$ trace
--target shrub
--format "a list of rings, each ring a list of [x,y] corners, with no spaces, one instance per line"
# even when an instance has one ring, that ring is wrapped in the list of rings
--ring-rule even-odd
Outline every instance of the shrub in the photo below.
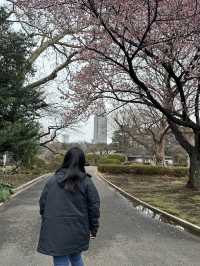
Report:
[[[124,155],[116,154],[103,155],[102,157],[102,155],[89,153],[89,154],[86,155],[86,160],[90,165],[107,164],[119,164],[125,161],[126,159],[126,157]]]
[[[99,160],[100,160],[101,156],[97,154],[89,153],[90,154],[86,154],[86,161],[91,165],[97,165]]]
[[[34,158],[32,167],[36,169],[47,169],[48,166],[47,165],[46,161],[40,158],[36,157],[37,158]]]
[[[127,157],[121,154],[110,154],[106,156],[104,156],[108,159],[113,159],[117,160],[121,162],[125,162],[126,158]]]
[[[105,157],[102,157],[98,162],[98,164],[115,164],[113,165],[117,164],[115,165],[121,164],[121,161],[117,159],[113,159]]]
[[[104,172],[114,174],[127,174],[146,175],[165,175],[179,177],[187,176],[188,174],[188,168],[184,167],[166,167],[146,165],[136,165],[138,164],[132,165],[126,165],[106,164],[102,164],[98,166],[98,169],[100,172]]]
[[[2,184],[1,182],[0,187],[0,202],[3,202],[7,200],[13,192],[12,190],[12,186],[8,184]]]
[[[48,162],[48,167],[49,171],[54,171],[61,167],[64,159],[64,155],[60,154],[59,154],[55,156],[52,160]]]

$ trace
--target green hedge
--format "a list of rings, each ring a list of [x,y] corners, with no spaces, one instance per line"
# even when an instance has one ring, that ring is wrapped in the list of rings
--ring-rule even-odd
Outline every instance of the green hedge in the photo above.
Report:
[[[126,159],[126,157],[124,155],[116,154],[103,155],[88,153],[86,156],[86,160],[90,165],[107,164],[119,164],[125,161]]]
[[[121,162],[125,162],[126,158],[126,156],[119,154],[108,154],[110,155],[106,155],[105,158],[108,159],[112,159],[117,160]]]
[[[117,159],[111,159],[106,157],[102,157],[98,162],[98,164],[121,164],[121,161]]]
[[[145,175],[165,175],[179,177],[187,176],[188,174],[188,168],[184,167],[163,167],[147,165],[125,165],[107,164],[102,164],[98,166],[98,170],[101,172],[104,172],[114,174],[126,174]]]

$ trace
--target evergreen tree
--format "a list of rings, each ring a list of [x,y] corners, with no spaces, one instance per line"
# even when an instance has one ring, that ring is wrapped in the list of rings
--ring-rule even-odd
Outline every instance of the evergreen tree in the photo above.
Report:
[[[39,110],[45,106],[45,105],[42,95],[38,89],[27,89],[24,85],[26,78],[25,73],[33,74],[33,70],[29,64],[27,58],[30,49],[33,45],[33,42],[30,37],[28,38],[23,34],[12,29],[12,24],[8,22],[8,15],[5,9],[1,7],[0,12],[0,153],[7,151],[12,152],[16,161],[20,161],[27,164],[37,151],[39,126],[36,119],[39,117]]]

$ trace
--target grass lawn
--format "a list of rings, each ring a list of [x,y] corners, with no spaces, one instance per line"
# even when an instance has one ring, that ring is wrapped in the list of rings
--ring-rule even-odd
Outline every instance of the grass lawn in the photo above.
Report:
[[[200,226],[200,192],[191,190],[186,188],[185,185],[187,182],[187,178],[183,177],[154,176],[149,176],[119,175],[112,175],[103,173],[106,179],[110,181],[132,195],[154,206],[166,211],[170,213],[186,220],[199,226]]]

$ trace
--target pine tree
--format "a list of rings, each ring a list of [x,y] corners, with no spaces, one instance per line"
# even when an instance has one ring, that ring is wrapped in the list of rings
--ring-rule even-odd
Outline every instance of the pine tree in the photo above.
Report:
[[[26,79],[25,73],[34,74],[33,70],[29,64],[27,58],[30,49],[33,45],[33,40],[23,34],[12,29],[12,25],[8,20],[8,15],[5,9],[1,7],[0,12],[0,152],[2,153],[6,151],[12,152],[16,161],[19,161],[27,164],[37,151],[38,143],[38,136],[39,126],[37,120],[41,108],[45,106],[45,105],[42,95],[38,89],[28,89],[24,86]]]

